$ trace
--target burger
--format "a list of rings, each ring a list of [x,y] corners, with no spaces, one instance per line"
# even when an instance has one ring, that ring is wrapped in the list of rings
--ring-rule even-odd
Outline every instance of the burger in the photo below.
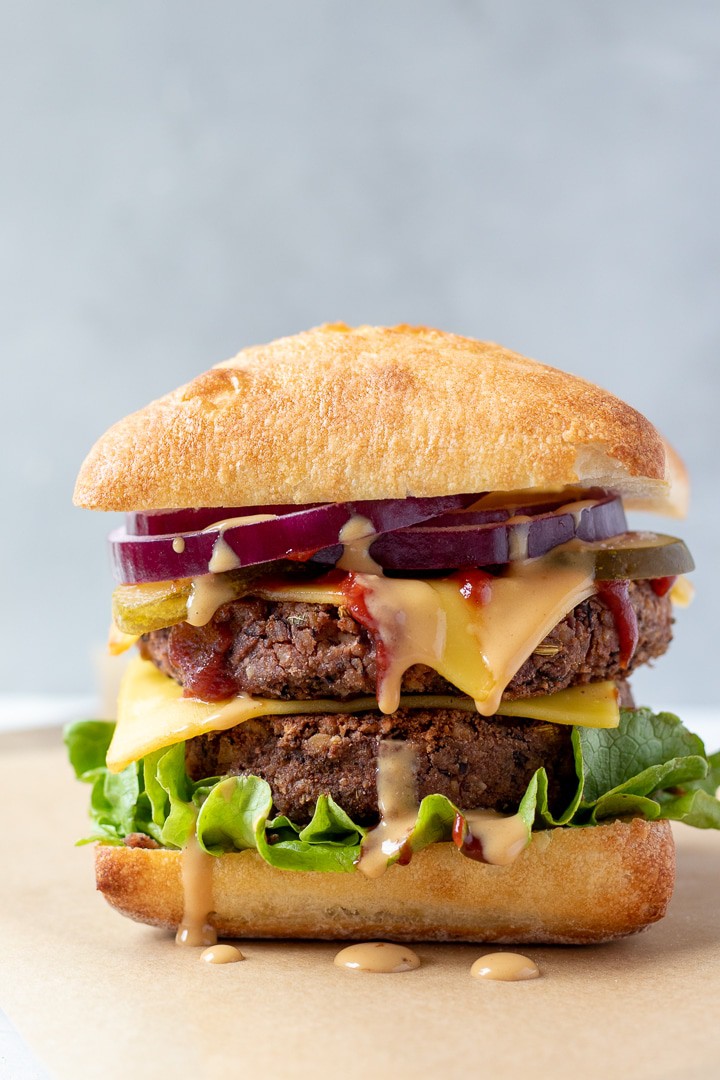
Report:
[[[662,656],[671,641],[672,605],[687,600],[692,559],[681,539],[628,529],[624,507],[683,514],[688,482],[679,458],[643,415],[592,384],[494,345],[422,327],[351,328],[336,323],[246,350],[116,424],[95,445],[81,468],[74,499],[83,508],[126,513],[125,525],[109,536],[114,575],[112,651],[134,648],[120,691],[116,721],[72,724],[65,736],[76,775],[90,784],[98,890],[125,916],[173,930],[185,944],[211,943],[214,936],[576,943],[606,940],[642,929],[665,914],[675,878],[671,819],[720,828],[719,761],[672,715],[634,707],[628,680],[635,668]]]

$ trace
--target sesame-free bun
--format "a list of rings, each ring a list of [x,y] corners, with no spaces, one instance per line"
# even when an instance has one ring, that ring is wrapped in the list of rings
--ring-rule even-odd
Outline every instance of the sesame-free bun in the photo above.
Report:
[[[435,330],[408,327],[352,329],[337,323],[247,349],[113,426],[95,445],[81,468],[74,502],[87,508],[116,511],[421,497],[479,491],[558,491],[569,485],[606,488],[628,497],[636,507],[681,514],[687,497],[687,481],[679,461],[647,419],[620,400],[582,379],[521,356],[502,347]]]
[[[249,850],[212,859],[214,923],[221,937],[344,939],[376,939],[518,943],[578,944],[605,941],[639,931],[664,916],[674,885],[674,845],[669,823],[634,820],[581,829],[562,828],[534,833],[532,842],[510,867],[490,866],[463,857],[451,843],[435,843],[415,855],[408,866],[391,866],[380,878],[369,880],[360,873],[287,872],[268,866],[256,852]],[[183,915],[180,851],[99,845],[96,851],[97,887],[113,907],[135,920],[175,930]]]

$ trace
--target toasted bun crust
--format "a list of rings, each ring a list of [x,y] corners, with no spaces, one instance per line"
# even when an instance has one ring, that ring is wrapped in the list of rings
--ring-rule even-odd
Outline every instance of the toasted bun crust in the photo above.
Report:
[[[651,509],[680,513],[688,485],[663,439],[644,417],[612,395],[587,382],[494,345],[426,328],[350,328],[338,323],[248,349],[116,424],[98,441],[81,468],[74,501],[85,508],[121,511],[178,507],[250,505],[432,496],[472,491],[557,490],[575,484],[612,489]]]
[[[213,863],[214,921],[220,936],[334,939],[448,940],[508,943],[587,943],[605,941],[639,931],[664,916],[674,885],[674,845],[669,823],[635,820],[584,829],[558,829],[540,833],[510,867],[487,866],[462,857],[451,844],[435,844],[415,855],[409,867],[392,866],[380,879],[368,880],[360,874],[291,872],[271,868],[252,850],[220,857]],[[97,886],[112,906],[131,919],[174,930],[183,916],[179,852],[99,845],[96,857]]]

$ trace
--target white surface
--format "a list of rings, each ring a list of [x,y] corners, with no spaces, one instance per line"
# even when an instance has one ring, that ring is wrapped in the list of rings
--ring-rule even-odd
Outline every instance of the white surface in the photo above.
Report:
[[[49,1075],[37,1061],[2,1011],[0,1009],[0,1077],[4,1080],[49,1080]]]

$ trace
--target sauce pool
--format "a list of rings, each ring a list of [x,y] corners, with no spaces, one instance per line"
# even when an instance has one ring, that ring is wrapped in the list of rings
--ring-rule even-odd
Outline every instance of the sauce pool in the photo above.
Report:
[[[366,942],[352,945],[341,950],[334,958],[334,965],[352,970],[376,973],[397,973],[414,970],[420,967],[420,960],[416,953],[405,946],[384,942]]]
[[[538,978],[541,972],[534,962],[524,955],[510,952],[497,952],[484,955],[474,962],[471,968],[471,974],[474,978],[501,981],[523,981]]]

